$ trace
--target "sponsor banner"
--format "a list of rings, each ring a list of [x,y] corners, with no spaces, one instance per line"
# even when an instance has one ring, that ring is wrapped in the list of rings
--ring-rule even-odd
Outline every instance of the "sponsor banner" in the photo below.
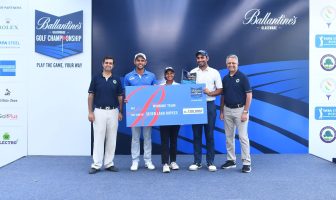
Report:
[[[27,155],[27,135],[26,130],[23,126],[17,127],[0,126],[0,167],[19,158]]]
[[[336,80],[332,78],[324,78],[320,83],[320,90],[324,93],[326,98],[327,98],[329,101],[334,94],[336,89]]]
[[[27,112],[25,109],[19,108],[0,108],[0,127],[7,126],[22,126],[22,127],[26,126],[27,122]]]
[[[334,5],[333,6],[331,5],[325,5],[321,10],[320,15],[322,19],[325,23],[329,30],[330,27],[331,29],[331,25],[333,25],[334,20],[335,22],[336,16],[336,9]]]
[[[13,38],[9,38],[7,39],[5,38],[1,38],[0,41],[0,48],[1,52],[5,52],[12,49],[19,49],[21,48],[21,44],[22,42],[17,38],[11,37]]]
[[[18,83],[25,84],[26,88],[28,86],[27,81],[28,80],[30,76],[28,75],[29,71],[29,69],[26,56],[23,54],[13,54],[11,55],[6,55],[2,56],[2,59],[0,59],[0,82],[5,82],[5,84],[10,83]]]
[[[0,76],[16,76],[16,61],[14,60],[0,60]]]
[[[308,145],[308,77],[309,73],[308,68],[309,51],[308,46],[309,36],[309,1],[278,1],[271,3],[265,0],[251,1],[238,1],[233,0],[219,1],[211,1],[195,0],[187,4],[174,1],[173,5],[179,8],[174,10],[174,15],[166,9],[164,3],[147,4],[146,8],[140,7],[138,0],[130,0],[136,5],[132,13],[127,12],[127,1],[115,1],[106,3],[110,6],[99,7],[93,6],[95,30],[99,27],[103,27],[99,32],[93,30],[93,66],[94,74],[101,72],[101,60],[100,55],[110,51],[117,59],[116,73],[122,76],[135,68],[131,65],[134,54],[140,51],[148,55],[148,69],[155,73],[160,81],[164,79],[163,69],[167,66],[173,66],[175,70],[175,77],[178,82],[192,82],[193,77],[184,72],[190,71],[198,64],[195,55],[197,50],[205,48],[209,54],[209,59],[210,66],[216,68],[220,73],[222,77],[228,73],[225,63],[225,57],[231,53],[237,53],[241,64],[239,69],[249,77],[251,85],[256,91],[252,104],[250,113],[255,119],[249,127],[249,132],[259,132],[263,133],[251,136],[251,153],[289,153],[307,153]],[[216,147],[216,151],[226,153],[223,123],[217,114],[216,129],[214,136],[216,141],[220,141]],[[112,21],[102,13],[110,13],[110,19],[121,17],[126,21],[136,26],[126,26],[118,31],[114,29],[124,23],[117,20]],[[192,152],[192,141],[186,139],[178,150],[187,153]],[[187,126],[179,131],[183,138],[193,138]],[[103,43],[114,45],[123,49],[126,45],[127,49],[121,50],[112,50]],[[130,129],[122,127],[122,122],[120,128],[122,133],[130,135]],[[201,6],[205,14],[191,16],[189,13],[198,13]],[[109,12],[108,7],[119,7],[119,12]],[[274,118],[265,117],[267,112],[277,114]],[[206,27],[202,29],[194,30],[201,23]],[[219,95],[216,99],[217,111],[219,107]],[[322,71],[318,61],[315,66],[318,70]],[[108,36],[113,34],[113,37],[106,37],[102,40],[101,34]],[[196,42],[202,37],[202,44]],[[153,140],[154,143],[159,144],[160,140]],[[279,114],[278,108],[285,110]],[[283,138],[282,143],[278,138]],[[172,16],[168,20],[166,16]],[[122,153],[128,153],[127,149]],[[183,70],[182,79],[180,74]],[[282,131],[276,128],[281,127]]]
[[[7,83],[1,83],[0,86],[0,108],[6,107],[19,107],[23,109],[24,110],[26,110],[26,105],[25,101],[26,97],[26,88],[24,84],[22,83],[9,83],[5,82]]]
[[[27,90],[26,86],[28,85],[26,80],[29,74],[27,70],[30,64],[30,59],[32,56],[31,50],[24,46],[29,43],[29,34],[30,30],[27,25],[31,23],[28,17],[28,0],[1,0],[0,11],[0,88],[0,167],[17,159],[27,155],[27,109],[26,98]],[[18,80],[18,74],[20,77]]]
[[[319,34],[315,36],[315,47],[320,48],[336,48],[336,35],[332,34]]]
[[[327,54],[323,56],[322,57],[320,60],[320,66],[321,66],[323,70],[327,71],[331,71],[335,69],[336,67],[336,57],[334,55],[330,54]]]
[[[17,19],[15,19],[8,17],[0,17],[0,35],[15,35],[19,33],[20,31],[20,26],[17,21]]]
[[[336,131],[334,127],[330,126],[326,126],[322,128],[320,132],[320,139],[325,143],[331,143],[335,141],[336,137]]]
[[[18,137],[14,137],[9,133],[11,132],[3,132],[1,137],[0,140],[0,145],[17,145],[19,140]]]
[[[28,42],[27,37],[25,36],[7,36],[9,35],[1,36],[0,34],[0,54],[7,56],[15,56],[15,60],[23,58],[22,59],[26,58],[25,59],[25,64],[27,61],[26,57],[24,56],[28,54],[23,54],[23,52],[27,52],[27,50],[25,46]],[[3,60],[7,60],[7,58],[5,57],[1,57],[0,59]]]
[[[315,107],[315,119],[318,120],[336,120],[336,107]]]
[[[309,86],[310,84],[309,99],[309,152],[315,155],[330,161],[336,157],[335,128],[335,124],[329,122],[334,122],[336,119],[336,109],[335,105],[336,85],[335,73],[336,63],[335,49],[336,47],[336,37],[335,33],[336,27],[335,22],[336,16],[335,1],[331,0],[317,1],[319,0],[310,0],[310,31],[310,50],[309,48],[310,55]],[[317,66],[318,63],[320,67]]]
[[[126,98],[128,102],[126,105],[126,121],[128,127],[147,126],[172,125],[195,124],[203,124],[207,122],[207,111],[206,96],[203,92],[204,84],[184,84],[180,85],[175,85],[167,86],[163,85],[159,86],[126,86]],[[180,94],[177,97],[176,94]]]

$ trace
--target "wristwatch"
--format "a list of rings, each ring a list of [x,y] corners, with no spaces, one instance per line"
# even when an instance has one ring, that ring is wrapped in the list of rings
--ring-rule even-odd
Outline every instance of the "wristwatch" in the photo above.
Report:
[[[244,110],[243,113],[248,113],[248,111],[246,110]]]

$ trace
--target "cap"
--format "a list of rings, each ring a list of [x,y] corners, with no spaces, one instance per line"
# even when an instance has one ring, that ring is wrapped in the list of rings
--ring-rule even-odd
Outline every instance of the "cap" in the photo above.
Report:
[[[203,50],[199,50],[198,52],[197,50],[196,57],[201,54],[202,55],[208,57],[208,55],[207,51]]]
[[[139,57],[141,57],[146,60],[147,60],[146,57],[147,56],[143,53],[138,53],[134,56],[134,60],[135,60]]]
[[[174,68],[172,67],[166,67],[164,71],[164,73],[167,73],[169,71],[175,72]]]

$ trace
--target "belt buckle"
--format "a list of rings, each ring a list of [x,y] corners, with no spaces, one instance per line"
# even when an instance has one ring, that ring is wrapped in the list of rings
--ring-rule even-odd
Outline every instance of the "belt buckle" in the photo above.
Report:
[[[112,107],[108,106],[104,108],[107,110],[110,110],[111,108]]]

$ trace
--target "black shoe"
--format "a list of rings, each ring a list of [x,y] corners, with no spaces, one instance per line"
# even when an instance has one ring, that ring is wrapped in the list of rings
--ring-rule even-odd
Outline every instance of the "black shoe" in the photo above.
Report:
[[[251,172],[251,166],[249,165],[243,165],[242,170],[243,173],[247,173]]]
[[[221,165],[222,170],[223,169],[236,168],[236,163],[235,162],[231,160],[227,160],[223,165]]]
[[[90,174],[94,174],[98,172],[100,170],[95,168],[90,168],[89,173]]]
[[[113,172],[117,172],[120,170],[118,168],[114,166],[111,166],[105,169],[105,170]]]

